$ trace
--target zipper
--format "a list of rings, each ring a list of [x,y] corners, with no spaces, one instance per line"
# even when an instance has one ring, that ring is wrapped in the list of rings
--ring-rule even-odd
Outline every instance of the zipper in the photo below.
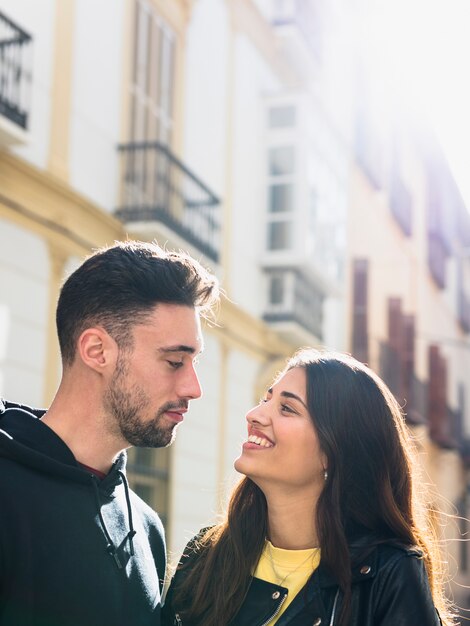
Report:
[[[182,626],[183,623],[182,622],[179,616],[180,615],[176,613],[174,622],[175,626]]]
[[[335,596],[334,601],[331,618],[330,621],[329,626],[334,626],[334,621],[336,610],[338,600],[339,596],[339,587],[338,589]]]
[[[266,625],[275,618],[279,613],[287,597],[287,593],[286,595],[284,595],[281,601],[278,605],[275,611],[261,626],[268,626]]]

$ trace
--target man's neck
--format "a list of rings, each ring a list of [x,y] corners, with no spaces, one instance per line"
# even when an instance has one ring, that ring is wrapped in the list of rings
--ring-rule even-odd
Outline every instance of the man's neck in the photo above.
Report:
[[[82,414],[72,407],[66,410],[59,405],[53,403],[41,420],[58,435],[70,449],[78,462],[95,469],[102,473],[107,474],[117,456],[127,447],[124,441],[106,432],[103,419],[87,411]]]

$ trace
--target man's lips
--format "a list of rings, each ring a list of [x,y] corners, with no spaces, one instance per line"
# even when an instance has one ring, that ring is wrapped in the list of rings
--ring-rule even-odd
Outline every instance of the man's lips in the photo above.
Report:
[[[165,411],[165,415],[167,415],[173,421],[177,423],[178,423],[182,422],[184,418],[184,414],[186,413],[188,409],[173,409]]]

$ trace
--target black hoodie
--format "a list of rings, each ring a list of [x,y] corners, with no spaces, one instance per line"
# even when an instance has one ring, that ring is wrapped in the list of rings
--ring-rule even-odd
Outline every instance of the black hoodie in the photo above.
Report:
[[[125,453],[119,457],[106,477],[102,481],[79,466],[71,451],[61,439],[39,419],[40,411],[33,413],[0,400],[0,626],[160,626],[161,581],[165,568],[165,549],[163,527],[156,513],[129,489],[125,475]]]

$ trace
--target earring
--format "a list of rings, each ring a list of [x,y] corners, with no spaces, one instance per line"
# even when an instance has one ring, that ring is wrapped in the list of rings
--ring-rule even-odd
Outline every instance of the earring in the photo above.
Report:
[[[328,472],[325,468],[324,473],[324,480],[327,481],[328,477]]]

